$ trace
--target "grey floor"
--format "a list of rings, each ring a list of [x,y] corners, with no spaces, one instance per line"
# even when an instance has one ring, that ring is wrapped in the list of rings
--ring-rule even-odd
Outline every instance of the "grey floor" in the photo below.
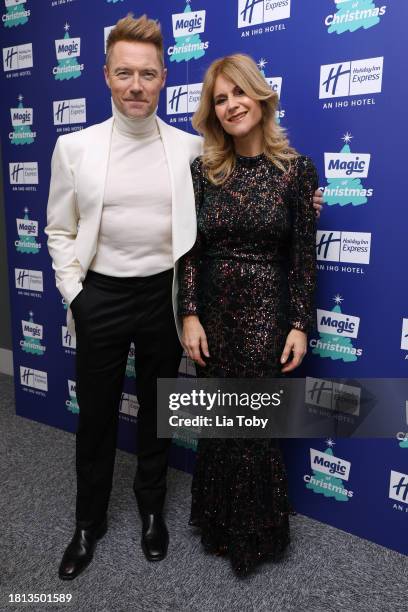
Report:
[[[96,550],[94,561],[84,574],[71,583],[62,583],[56,575],[61,555],[72,534],[75,489],[74,476],[74,436],[14,415],[13,379],[0,374],[0,467],[1,487],[0,510],[0,611],[21,609],[35,611],[68,609],[77,612],[139,612],[216,612],[220,611],[316,612],[341,611],[400,612],[408,610],[408,561],[404,556],[302,516],[292,518],[292,543],[284,561],[278,564],[265,564],[252,576],[243,580],[235,578],[226,559],[203,554],[198,539],[187,525],[188,516],[190,476],[170,469],[167,519],[171,538],[168,556],[162,563],[148,564],[139,548],[140,526],[131,487],[136,457],[123,452],[118,453],[109,519],[109,531]],[[9,604],[11,593],[71,593],[71,604]]]

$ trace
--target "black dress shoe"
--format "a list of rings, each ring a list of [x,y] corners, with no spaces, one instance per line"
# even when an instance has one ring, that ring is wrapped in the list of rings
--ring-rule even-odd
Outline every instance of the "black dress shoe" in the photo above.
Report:
[[[94,526],[84,528],[84,524],[78,523],[73,538],[65,551],[59,569],[59,578],[63,580],[72,580],[78,576],[88,565],[92,560],[97,541],[103,537],[107,530],[107,522],[105,518],[102,522]]]
[[[148,561],[160,561],[166,557],[169,540],[168,531],[163,518],[161,514],[142,514],[142,536],[141,543],[142,549]]]

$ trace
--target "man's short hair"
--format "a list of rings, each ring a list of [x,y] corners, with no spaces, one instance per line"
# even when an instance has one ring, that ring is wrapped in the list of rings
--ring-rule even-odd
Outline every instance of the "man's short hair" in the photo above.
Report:
[[[106,47],[106,65],[108,65],[111,52],[114,44],[120,41],[152,43],[156,47],[160,63],[164,68],[163,38],[160,25],[156,20],[149,19],[145,14],[138,18],[134,18],[131,12],[127,16],[119,20],[109,34]]]

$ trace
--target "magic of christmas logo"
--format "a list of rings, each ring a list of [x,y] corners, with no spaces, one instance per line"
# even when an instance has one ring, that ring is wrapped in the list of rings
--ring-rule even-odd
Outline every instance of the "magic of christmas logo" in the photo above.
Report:
[[[265,79],[272,91],[276,93],[280,101],[281,96],[282,82],[282,77],[272,77],[266,76],[265,69],[268,62],[265,58],[261,58],[257,64],[258,67],[262,75]],[[280,108],[280,104],[275,116],[278,124],[279,124],[281,119],[285,116],[285,109]]]
[[[135,363],[135,346],[133,342],[132,342],[129,350],[125,373],[127,378],[136,378]]]
[[[192,11],[190,4],[192,0],[186,0],[186,5],[183,13],[172,14],[173,35],[175,40],[174,45],[170,46],[167,51],[171,62],[175,62],[188,61],[192,59],[198,59],[204,56],[209,46],[209,41],[202,42],[200,35],[205,32],[206,10]]]
[[[46,350],[45,346],[41,344],[41,340],[43,340],[43,326],[34,322],[33,317],[33,312],[29,312],[29,320],[21,320],[22,328],[23,338],[20,342],[21,349],[25,352],[33,355],[42,356]]]
[[[32,144],[35,140],[37,133],[32,131],[33,115],[33,108],[24,107],[23,102],[23,97],[21,93],[18,97],[18,107],[14,108],[10,108],[11,122],[13,130],[9,134],[9,138],[12,145],[21,145]]]
[[[335,305],[332,310],[317,309],[317,326],[319,334],[319,339],[312,338],[309,343],[312,350],[312,354],[324,358],[329,358],[333,360],[341,360],[344,362],[355,362],[362,354],[364,349],[355,347],[353,342],[358,336],[360,322],[360,318],[355,316],[343,313],[340,305],[344,300],[339,294],[334,297]]]
[[[55,79],[62,81],[80,77],[84,68],[84,64],[78,64],[78,58],[80,57],[81,47],[81,38],[71,38],[69,34],[70,25],[67,22],[64,27],[65,33],[64,38],[55,40],[56,57],[59,65],[53,67],[52,71]]]
[[[397,433],[397,439],[400,448],[407,449],[408,451],[408,431],[402,431]],[[405,403],[405,420],[407,427],[408,425],[408,400],[406,400]]]
[[[4,26],[8,28],[15,27],[19,25],[23,25],[28,22],[31,12],[29,8],[28,10],[26,4],[27,0],[5,0],[6,13],[2,15],[2,19]]]
[[[74,414],[78,414],[79,412],[79,406],[77,402],[76,389],[76,381],[73,381],[68,379],[68,388],[69,398],[65,403],[67,410],[68,410]]]
[[[348,205],[359,206],[368,202],[368,198],[372,197],[374,190],[364,185],[364,179],[368,178],[371,156],[369,153],[352,153],[350,144],[353,137],[348,131],[342,138],[344,145],[339,152],[324,152],[325,172],[325,176],[327,180],[327,184],[323,189],[323,195],[325,203],[329,206],[338,205],[342,207]]]
[[[326,16],[325,20],[325,24],[328,28],[328,33],[334,33],[341,34],[345,32],[353,32],[361,28],[368,29],[380,23],[380,19],[386,12],[386,5],[379,7],[371,0],[334,0],[334,7],[336,12]]]
[[[305,474],[303,478],[306,483],[306,488],[327,498],[332,498],[336,501],[343,502],[348,502],[353,495],[353,491],[347,489],[344,484],[344,481],[348,481],[352,463],[334,455],[333,448],[335,442],[329,438],[326,442],[327,449],[323,452],[316,449],[310,448],[310,457],[311,467],[313,474]]]
[[[197,449],[198,441],[192,435],[188,428],[185,428],[185,431],[183,431],[183,428],[178,428],[181,430],[177,432],[178,433],[173,435],[172,444],[178,447],[189,450],[196,451]]]
[[[16,218],[18,238],[15,242],[16,251],[25,254],[37,254],[41,248],[41,243],[37,242],[38,232],[38,221],[32,220],[29,217],[29,210],[26,206],[24,210],[24,218]]]

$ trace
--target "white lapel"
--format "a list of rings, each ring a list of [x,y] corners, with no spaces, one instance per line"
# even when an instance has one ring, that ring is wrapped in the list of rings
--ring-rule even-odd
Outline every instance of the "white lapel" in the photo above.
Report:
[[[172,194],[172,237],[173,261],[175,262],[185,253],[191,249],[195,242],[197,230],[194,192],[190,170],[189,151],[185,149],[183,141],[178,135],[176,129],[168,125],[158,117],[158,125],[164,148],[170,175]]]
[[[111,142],[113,123],[113,117],[102,123],[95,125],[93,130],[88,131],[88,138],[84,145],[84,154],[81,160],[77,181],[77,195],[81,218],[79,234],[84,233],[83,240],[76,240],[76,254],[83,269],[87,270],[96,251],[97,241],[103,205],[103,201]]]

